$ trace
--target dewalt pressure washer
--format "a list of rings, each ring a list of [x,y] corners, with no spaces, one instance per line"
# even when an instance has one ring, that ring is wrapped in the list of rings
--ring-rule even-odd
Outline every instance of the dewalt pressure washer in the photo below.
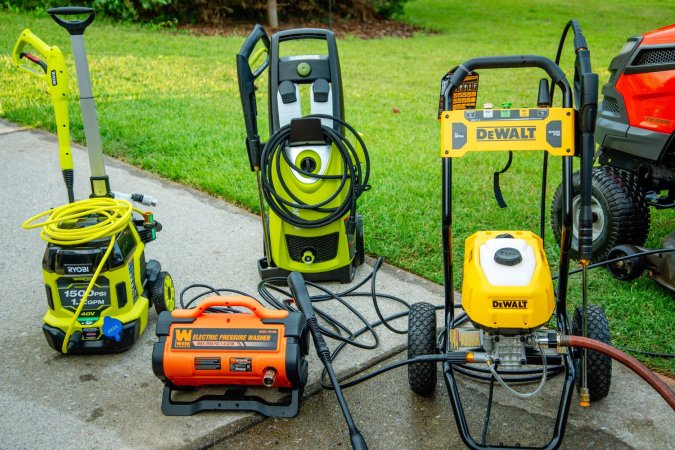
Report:
[[[15,64],[47,81],[55,110],[62,169],[70,203],[41,213],[23,223],[24,228],[42,227],[41,237],[48,242],[42,262],[48,309],[44,319],[43,331],[50,346],[59,352],[88,354],[124,351],[133,345],[143,332],[147,324],[149,302],[153,303],[157,311],[172,310],[174,306],[174,289],[172,279],[155,260],[146,261],[144,252],[145,244],[154,240],[161,227],[151,212],[133,208],[128,199],[148,205],[157,203],[149,196],[111,192],[105,169],[95,106],[84,45],[83,32],[94,21],[95,13],[91,8],[63,7],[47,10],[53,19],[70,33],[78,76],[81,106],[91,171],[90,181],[92,192],[90,199],[75,201],[72,191],[74,175],[69,141],[67,104],[68,78],[62,54],[58,48],[48,46],[28,30],[23,31],[14,48],[13,56]],[[36,63],[44,73],[23,64],[24,59]],[[87,16],[82,20],[66,20],[62,16]],[[27,52],[31,46],[39,56]]]
[[[357,198],[368,188],[370,164],[367,150],[361,137],[344,119],[344,103],[340,68],[335,37],[331,31],[318,29],[300,29],[281,31],[269,37],[261,25],[256,25],[237,55],[237,68],[240,94],[247,134],[246,144],[251,170],[256,172],[263,227],[264,255],[257,263],[261,278],[284,277],[291,271],[301,272],[308,280],[320,281],[335,280],[346,282],[352,281],[355,267],[361,264],[364,258],[363,222],[356,209]],[[267,68],[269,73],[269,141],[263,144],[258,132],[255,81]],[[281,56],[280,50],[293,42],[307,40],[326,42],[326,54]],[[303,111],[303,89],[309,87],[308,92],[309,114]],[[346,138],[346,129],[354,136],[354,143]]]
[[[165,415],[189,415],[208,410],[241,411],[255,411],[270,417],[292,417],[297,415],[304,386],[307,382],[308,368],[305,358],[308,352],[308,334],[304,316],[299,312],[264,308],[255,298],[241,295],[211,295],[193,308],[166,311],[160,314],[156,330],[158,342],[154,343],[152,361],[153,371],[165,384],[161,408]],[[174,390],[218,385],[224,390],[223,394],[202,396],[194,400],[173,399]],[[288,394],[276,402],[247,392],[247,388],[262,387]]]

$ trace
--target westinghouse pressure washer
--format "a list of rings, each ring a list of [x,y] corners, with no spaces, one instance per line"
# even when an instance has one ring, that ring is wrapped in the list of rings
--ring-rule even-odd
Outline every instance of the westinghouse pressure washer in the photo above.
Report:
[[[24,222],[23,228],[42,228],[41,237],[48,242],[42,262],[45,286],[49,309],[43,319],[43,330],[50,346],[61,353],[102,353],[123,351],[131,347],[144,331],[147,323],[149,302],[153,303],[157,312],[174,309],[174,289],[172,279],[155,260],[146,261],[144,252],[145,244],[154,240],[161,227],[151,212],[133,208],[128,199],[148,205],[157,203],[152,198],[138,194],[131,195],[112,192],[105,169],[96,113],[83,37],[84,30],[94,21],[95,13],[91,8],[63,7],[47,10],[53,19],[70,33],[78,76],[81,106],[91,171],[90,181],[92,192],[90,199],[73,201],[72,188],[74,175],[68,135],[67,109],[68,79],[62,55],[58,48],[48,46],[28,30],[22,32],[14,49],[14,60],[17,65],[42,78],[41,73],[23,65],[22,58],[35,63],[43,70],[55,108],[62,168],[70,203],[41,213]],[[82,20],[66,20],[60,16],[87,16]],[[26,52],[30,46],[44,59]]]
[[[299,312],[264,308],[256,299],[242,293],[235,296],[211,295],[193,308],[189,307],[193,300],[185,306],[188,308],[160,313],[156,331],[159,340],[154,344],[152,357],[153,371],[165,384],[161,408],[165,415],[189,415],[208,410],[243,411],[255,411],[270,417],[292,417],[297,415],[304,386],[307,381],[308,367],[305,358],[308,352],[308,335],[304,316]],[[218,385],[224,390],[223,394],[202,396],[194,400],[177,400],[172,395],[175,390]],[[274,401],[247,393],[246,388],[264,387],[286,393],[281,400]],[[236,310],[239,306],[247,311]]]
[[[256,25],[237,55],[238,81],[247,134],[246,143],[251,170],[256,172],[263,227],[264,255],[257,264],[262,279],[285,276],[291,271],[301,272],[308,280],[320,281],[335,280],[346,282],[352,281],[355,267],[364,262],[363,226],[361,216],[356,210],[357,199],[368,187],[370,164],[367,150],[361,137],[344,119],[344,105],[340,67],[334,34],[328,30],[314,29],[284,30],[268,37],[262,26]],[[267,68],[269,73],[269,142],[263,143],[258,133],[255,81]],[[281,56],[280,48],[285,48],[292,41],[316,40],[326,43],[327,54]],[[303,91],[308,88],[309,115],[303,112]],[[355,137],[353,142],[346,138],[346,129]]]

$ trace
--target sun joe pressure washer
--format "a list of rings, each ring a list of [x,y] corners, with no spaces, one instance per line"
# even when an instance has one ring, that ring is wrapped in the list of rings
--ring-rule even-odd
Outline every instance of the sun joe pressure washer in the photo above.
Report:
[[[189,415],[208,410],[221,410],[256,411],[266,416],[279,417],[292,417],[297,415],[300,399],[307,380],[308,368],[305,358],[309,348],[308,334],[304,316],[296,311],[277,310],[265,308],[254,298],[241,295],[235,296],[214,295],[207,298],[194,308],[167,311],[160,314],[156,330],[159,340],[154,344],[152,357],[153,371],[165,384],[161,408],[165,415]],[[220,386],[226,391],[221,395],[206,395],[194,400],[181,400],[172,398],[172,392],[189,387],[202,387]],[[288,393],[284,398],[275,402],[246,393],[246,387],[264,387]],[[246,307],[245,313],[233,308]]]
[[[81,106],[91,171],[91,199],[73,201],[73,166],[69,140],[67,103],[68,78],[62,54],[57,47],[50,47],[28,30],[22,32],[14,48],[13,59],[17,66],[47,81],[55,111],[61,165],[70,203],[44,212],[24,222],[24,228],[42,227],[41,237],[48,242],[42,262],[46,294],[49,308],[44,318],[43,330],[50,346],[61,353],[102,353],[123,351],[131,347],[143,332],[147,324],[149,301],[160,312],[174,307],[174,290],[171,276],[154,260],[146,261],[144,253],[145,244],[155,239],[161,225],[155,221],[152,212],[135,209],[128,200],[133,200],[146,205],[155,205],[155,201],[148,196],[111,192],[105,169],[95,106],[82,34],[93,21],[96,13],[90,8],[63,7],[47,10],[53,19],[70,33],[78,78]],[[82,20],[65,20],[61,16],[87,16]],[[43,58],[26,52],[31,47]],[[25,65],[24,61],[35,63],[40,69]],[[35,221],[46,216],[45,221]]]
[[[247,134],[246,144],[251,169],[256,172],[263,227],[264,255],[257,264],[262,279],[285,276],[291,271],[301,272],[306,279],[314,281],[337,280],[343,282],[352,281],[355,267],[364,261],[363,221],[356,211],[357,198],[368,188],[369,168],[368,152],[361,137],[344,119],[344,104],[339,61],[334,33],[320,29],[299,29],[282,31],[268,37],[262,26],[256,25],[236,56],[239,87]],[[263,144],[258,133],[255,88],[255,80],[269,67],[269,141]],[[308,39],[326,43],[326,54],[281,56],[286,48]],[[355,145],[345,137],[345,129],[355,136]],[[303,112],[303,94],[310,111]],[[266,214],[265,202],[270,208]]]

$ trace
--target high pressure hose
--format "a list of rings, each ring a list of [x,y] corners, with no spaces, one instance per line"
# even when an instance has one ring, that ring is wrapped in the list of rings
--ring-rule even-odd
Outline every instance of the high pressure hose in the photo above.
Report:
[[[319,228],[341,219],[349,212],[348,232],[353,233],[356,221],[356,202],[362,193],[370,188],[368,184],[370,169],[370,163],[367,149],[363,140],[353,127],[338,117],[319,114],[304,116],[304,119],[311,118],[326,119],[336,122],[348,129],[358,142],[364,154],[363,168],[356,148],[346,137],[338,133],[331,127],[320,125],[326,142],[336,148],[342,160],[342,174],[324,175],[305,170],[291,161],[285,149],[288,143],[291,132],[291,125],[286,125],[273,134],[262,150],[260,162],[261,181],[263,194],[269,206],[283,221],[300,228]],[[319,202],[311,204],[298,197],[288,186],[281,173],[281,164],[282,160],[295,172],[307,178],[321,180],[339,180],[338,186],[335,191]],[[302,218],[300,213],[303,209],[322,213],[321,217],[314,219]],[[327,206],[343,193],[346,193],[342,202],[337,206]],[[273,180],[276,173],[278,184]]]
[[[88,297],[114,246],[116,235],[125,229],[131,220],[133,211],[143,214],[141,210],[133,207],[128,201],[109,198],[91,198],[67,204],[45,211],[30,218],[22,224],[22,228],[27,229],[41,228],[40,237],[48,243],[61,246],[74,246],[84,244],[95,240],[109,237],[110,241],[105,253],[95,271],[77,307],[64,337],[61,349],[62,353],[68,353],[77,342],[70,342],[78,318],[86,303]],[[75,222],[85,218],[97,218],[91,223],[81,227],[71,227]],[[38,222],[36,221],[46,216],[45,220]]]
[[[560,335],[559,346],[575,347],[595,351],[604,354],[621,363],[630,369],[646,381],[655,390],[660,394],[673,410],[675,410],[675,394],[655,373],[631,356],[609,345],[593,339],[580,336],[568,335]]]

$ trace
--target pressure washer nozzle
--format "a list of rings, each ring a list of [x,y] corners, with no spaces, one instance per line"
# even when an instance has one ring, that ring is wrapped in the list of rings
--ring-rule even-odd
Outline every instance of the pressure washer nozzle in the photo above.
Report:
[[[589,407],[590,405],[590,394],[588,388],[581,388],[579,392],[579,405],[582,407]]]

